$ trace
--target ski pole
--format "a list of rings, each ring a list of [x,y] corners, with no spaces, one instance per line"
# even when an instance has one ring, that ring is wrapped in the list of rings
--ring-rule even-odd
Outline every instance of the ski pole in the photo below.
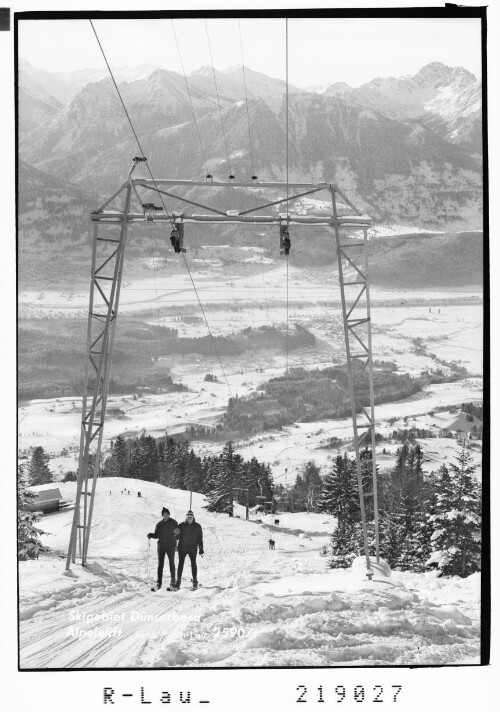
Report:
[[[146,556],[146,578],[149,578],[149,574],[150,556],[150,539],[148,539],[148,544]]]

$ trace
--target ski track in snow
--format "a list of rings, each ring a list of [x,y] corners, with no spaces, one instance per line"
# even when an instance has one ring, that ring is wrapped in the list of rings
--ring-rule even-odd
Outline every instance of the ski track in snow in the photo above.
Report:
[[[44,538],[52,550],[38,561],[20,562],[20,643],[22,668],[310,666],[422,665],[479,662],[479,609],[480,577],[437,579],[433,575],[394,571],[391,578],[368,581],[355,570],[328,570],[319,550],[326,543],[333,524],[325,515],[311,515],[310,531],[304,530],[309,515],[297,514],[296,533],[290,533],[291,514],[287,514],[287,529],[270,531],[266,525],[220,515],[212,515],[203,510],[204,497],[193,492],[193,507],[204,528],[206,556],[198,559],[201,588],[191,592],[189,559],[185,567],[182,587],[178,592],[150,591],[156,572],[156,547],[151,544],[149,572],[146,576],[147,532],[153,528],[163,504],[167,504],[177,519],[183,518],[190,494],[140,480],[101,479],[97,490],[88,568],[76,564],[66,575],[64,556],[70,530],[71,510],[42,518],[40,527],[53,535]],[[74,636],[71,625],[86,633],[120,628],[121,633],[102,637]],[[74,498],[75,484],[60,485],[66,499]],[[119,622],[88,618],[104,614],[120,616]],[[136,615],[163,616],[166,620],[132,620]],[[267,541],[271,535],[276,541],[276,551],[269,551]],[[132,495],[119,494],[124,486],[131,489]],[[88,620],[70,620],[78,612]],[[164,583],[168,585],[168,564]]]

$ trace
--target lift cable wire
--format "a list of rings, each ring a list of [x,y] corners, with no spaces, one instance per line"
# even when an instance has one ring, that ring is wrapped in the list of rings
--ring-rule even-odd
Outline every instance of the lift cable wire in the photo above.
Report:
[[[223,374],[229,393],[232,399],[233,396],[229,382],[219,354],[216,345],[214,337],[211,330],[200,298],[190,269],[184,252],[182,256],[187,269],[194,290],[197,296],[199,304],[201,310],[206,323],[207,327],[213,346],[215,352],[217,356],[221,370]]]
[[[286,63],[286,144],[286,197],[287,227],[289,223],[289,170],[289,115],[288,92],[288,18],[285,18],[285,41],[286,45],[285,49]],[[287,384],[288,386],[289,366],[289,256],[286,254],[286,364]]]
[[[232,398],[231,389],[219,354],[204,309],[187,261],[184,253],[182,253],[185,265],[187,270],[201,310],[217,357],[229,391]],[[91,19],[89,19],[91,25],[111,76],[115,87],[135,138],[143,158],[145,158],[145,156],[131,120],[117,85],[98,36]],[[173,218],[169,213],[162,196],[158,190],[156,182],[146,160],[146,166],[160,198],[166,214],[174,228],[175,225]]]
[[[247,87],[243,43],[240,18],[238,21],[239,35],[244,85],[245,101],[247,119],[249,142],[251,163],[252,173],[252,177],[255,176],[255,165],[251,135]],[[258,234],[260,250],[260,258],[262,277],[266,313],[266,320],[269,326],[269,313],[264,270],[262,241],[260,233],[256,233]],[[254,206],[257,207],[257,198],[254,190],[253,192]],[[269,334],[268,343],[270,347],[270,336]]]
[[[116,90],[134,136],[143,159],[145,155],[125,104],[122,97],[103,48],[91,19],[88,19],[91,25],[100,49],[109,72]],[[160,193],[159,193],[162,204],[166,214],[173,227],[175,225],[173,218],[170,214]],[[149,174],[157,190],[157,185],[147,161],[146,159],[145,163]]]
[[[233,173],[230,162],[229,155],[227,140],[223,122],[222,111],[215,71],[212,54],[210,39],[206,20],[204,20],[209,51],[212,71],[216,91],[217,101],[219,112],[223,136],[226,154],[227,164],[229,168],[231,174]]]
[[[255,169],[252,143],[250,127],[250,123],[248,101],[245,66],[243,46],[240,20],[238,18],[239,35],[242,64],[243,78],[244,82],[245,102],[247,118],[248,130],[249,141],[251,161],[252,172],[252,176],[255,175]]]
[[[180,63],[182,70],[191,108],[193,115],[200,145],[200,147],[206,172],[208,172],[207,160],[202,140],[198,123],[195,112],[190,89],[188,83],[183,61],[173,20],[171,19],[171,24],[175,40]]]
[[[288,93],[288,19],[286,16],[285,21],[285,100],[286,122],[286,213],[287,217],[286,224],[288,229],[289,221],[289,135],[289,116]],[[289,401],[290,394],[289,375],[289,257],[287,253],[286,258],[286,380],[286,384],[287,400]],[[288,453],[288,429],[286,432],[286,447]]]
[[[207,23],[205,19],[205,25],[206,33],[213,76],[217,99],[218,106],[223,138],[225,147],[227,164],[232,175],[233,172],[229,157],[229,153],[226,134],[223,120],[222,111],[214,65],[209,34]],[[246,264],[244,263],[245,276],[248,290],[248,278]],[[253,311],[253,304],[250,298],[252,322],[254,322]]]
[[[150,235],[151,241],[154,247],[154,251],[152,251],[153,273],[154,277],[155,291],[157,317],[158,329],[157,342],[156,363],[158,376],[156,380],[159,387],[160,393],[162,388],[162,384],[160,380],[161,370],[159,367],[161,338],[161,328],[160,311],[156,270],[156,256],[159,252],[156,238],[154,234],[153,223],[150,221]],[[165,391],[164,401],[165,415],[166,431],[168,434],[168,420],[167,397],[167,391]]]

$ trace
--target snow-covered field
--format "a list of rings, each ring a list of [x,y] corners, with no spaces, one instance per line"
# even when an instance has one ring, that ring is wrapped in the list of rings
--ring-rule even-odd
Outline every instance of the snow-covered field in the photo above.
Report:
[[[317,268],[302,269],[293,265],[288,265],[288,281],[286,261],[277,260],[271,265],[261,261],[262,254],[254,247],[251,251],[240,248],[242,259],[252,259],[253,267],[225,265],[218,259],[213,259],[210,250],[204,249],[203,259],[188,258],[188,262],[193,264],[192,275],[203,304],[210,310],[210,305],[241,304],[252,301],[256,312],[267,303],[272,308],[274,302],[285,302],[287,295],[287,283],[289,302],[299,302],[307,307],[318,302],[328,302],[341,299],[337,277],[331,269]],[[184,268],[162,270],[163,261],[157,260],[146,266],[155,267],[155,274],[145,274],[142,278],[124,276],[120,299],[120,312],[134,313],[141,310],[159,307],[193,305],[199,315],[198,301],[189,275]],[[71,285],[64,291],[47,289],[43,291],[22,290],[18,296],[19,318],[56,317],[87,314],[88,306],[88,292],[80,288],[75,291]],[[465,297],[482,297],[482,288],[459,288],[415,290],[393,289],[371,286],[372,300],[450,300]],[[220,250],[230,246],[214,246],[214,258]]]
[[[213,425],[227,404],[227,387],[225,383],[207,383],[199,373],[186,378],[186,382],[193,391],[158,395],[145,395],[138,399],[128,396],[113,396],[108,398],[108,407],[111,412],[122,411],[120,417],[109,416],[105,422],[104,451],[118,435],[137,436],[144,430],[154,436],[183,431],[190,424]],[[248,440],[236,443],[237,450],[245,458],[255,457],[272,465],[273,476],[276,482],[291,484],[303,463],[313,459],[320,466],[328,467],[336,452],[326,447],[330,438],[335,437],[346,440],[352,439],[352,424],[349,418],[295,424],[282,430],[263,433]],[[68,398],[35,400],[20,408],[18,446],[21,451],[41,444],[54,458],[51,466],[56,476],[77,467],[81,412],[79,399]],[[434,409],[482,400],[482,378],[473,378],[453,383],[432,385],[414,396],[397,402],[380,405],[376,407],[377,429],[387,437],[394,429],[414,427],[436,429],[443,428],[443,420],[429,415]],[[453,453],[458,453],[459,447],[456,440],[437,438],[421,442],[425,452],[430,447],[435,455],[424,464],[426,470],[435,469]],[[241,395],[248,392],[265,378],[262,373],[238,374],[228,376],[232,391]],[[193,441],[193,447],[198,454],[203,455],[220,450],[221,444]],[[63,448],[68,448],[68,456],[59,457]],[[380,454],[385,443],[381,443],[378,450]]]
[[[204,496],[193,493],[193,509],[204,530],[206,555],[200,560],[199,580],[204,585],[196,591],[189,590],[189,566],[179,593],[149,592],[155,573],[155,546],[151,544],[149,564],[146,534],[160,518],[161,506],[168,506],[174,518],[182,519],[189,505],[189,493],[142,481],[113,478],[98,481],[87,568],[76,564],[68,574],[64,570],[72,510],[45,516],[39,525],[51,535],[43,538],[52,550],[37,561],[20,562],[20,668],[173,667],[439,665],[479,662],[479,622],[480,574],[464,578],[439,579],[430,574],[393,573],[389,579],[378,575],[369,583],[362,570],[326,570],[326,561],[319,553],[333,527],[333,519],[323,515],[279,514],[280,528],[272,526],[273,517],[262,517],[263,523],[207,513],[202,507]],[[70,501],[74,498],[75,484],[60,485],[63,496]],[[267,549],[271,531],[276,543],[276,551]],[[125,486],[132,494],[120,494]]]
[[[412,398],[376,407],[377,429],[385,435],[394,428],[407,426],[403,418],[419,420],[417,427],[429,427],[420,420],[434,409],[459,405],[464,402],[482,400],[482,289],[409,291],[375,288],[371,289],[374,359],[392,360],[402,372],[417,376],[425,370],[448,369],[442,362],[457,361],[478,377],[466,379],[457,383],[430,386]],[[187,355],[183,358],[163,356],[159,365],[169,371],[174,380],[188,387],[190,391],[157,396],[145,394],[137,401],[130,396],[110,397],[104,437],[105,447],[119,434],[133,436],[145,431],[153,435],[174,434],[192,425],[213,426],[223,412],[230,394],[244,397],[272,377],[282,375],[286,367],[285,354],[277,349],[263,349],[223,360],[224,375],[216,356]],[[286,283],[284,262],[268,271],[236,276],[224,269],[216,275],[206,270],[195,274],[195,280],[201,292],[210,329],[214,336],[233,334],[247,327],[274,326],[284,328],[286,324]],[[316,347],[289,352],[288,367],[323,368],[335,361],[344,362],[345,356],[340,307],[326,304],[340,297],[321,269],[301,270],[290,266],[289,281],[289,324],[299,323],[316,335]],[[266,433],[237,445],[244,456],[256,456],[272,464],[275,480],[290,484],[292,473],[310,458],[327,467],[333,452],[323,449],[329,437],[348,439],[353,436],[350,420],[305,423],[285,429],[280,433]],[[24,403],[19,412],[19,447],[21,451],[40,445],[54,455],[53,470],[57,475],[76,467],[76,452],[80,435],[80,404],[78,399],[62,398]],[[190,315],[201,315],[189,279],[183,272],[124,283],[120,310],[131,313],[158,305],[191,304]],[[88,297],[82,291],[75,293],[21,293],[19,309],[43,316],[84,313]],[[189,323],[176,320],[175,314],[161,316],[150,321],[176,328],[180,336],[199,337],[207,335],[207,327],[202,319]],[[219,446],[206,443],[193,443],[200,455],[213,451]],[[201,252],[209,255],[230,246],[206,246]],[[243,254],[259,256],[259,248],[241,248]],[[217,374],[218,382],[208,383],[203,380],[206,373]],[[418,336],[424,348],[416,353],[412,342]],[[434,459],[437,464],[445,460],[445,452],[441,454]],[[69,449],[69,456],[60,457],[64,448]]]

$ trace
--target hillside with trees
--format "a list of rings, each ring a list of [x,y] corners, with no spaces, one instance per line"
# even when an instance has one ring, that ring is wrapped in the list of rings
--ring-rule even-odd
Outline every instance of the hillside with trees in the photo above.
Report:
[[[125,315],[120,318],[120,327],[117,331],[113,356],[113,368],[110,384],[110,394],[135,394],[145,390],[162,393],[185,390],[185,386],[174,382],[161,362],[162,357],[198,354],[207,357],[214,357],[214,343],[220,358],[241,357],[247,350],[257,351],[262,349],[284,351],[315,347],[315,337],[299,324],[290,327],[288,339],[284,330],[274,326],[249,327],[226,336],[204,336],[188,338],[179,336],[172,317],[172,326],[158,326],[147,321],[147,313],[138,317]],[[82,395],[84,389],[85,351],[86,324],[80,319],[56,320],[41,320],[23,321],[18,330],[19,363],[18,368],[19,379],[18,394],[20,400]],[[158,312],[152,312],[152,318],[158,318]]]
[[[291,368],[288,375],[270,379],[247,397],[229,399],[228,407],[220,424],[213,430],[202,428],[190,428],[189,438],[213,439],[218,440],[246,437],[266,430],[277,429],[296,422],[306,422],[345,417],[351,413],[346,366],[333,366],[328,368],[308,370],[301,368]],[[421,390],[424,384],[422,380],[393,372],[396,366],[376,363],[374,370],[374,385],[375,403],[391,402],[411,396]],[[369,404],[369,384],[367,371],[356,365],[358,404],[362,406]]]
[[[116,476],[156,482],[170,488],[200,492],[207,495],[209,512],[224,512],[232,515],[235,502],[253,507],[260,503],[259,496],[271,502],[273,498],[274,486],[270,465],[260,462],[254,457],[247,461],[234,451],[234,444],[229,440],[223,447],[219,455],[200,458],[193,451],[186,439],[169,437],[157,438],[143,434],[140,438],[125,440],[121,435],[114,441],[111,455],[106,458],[102,468],[101,477]]]

